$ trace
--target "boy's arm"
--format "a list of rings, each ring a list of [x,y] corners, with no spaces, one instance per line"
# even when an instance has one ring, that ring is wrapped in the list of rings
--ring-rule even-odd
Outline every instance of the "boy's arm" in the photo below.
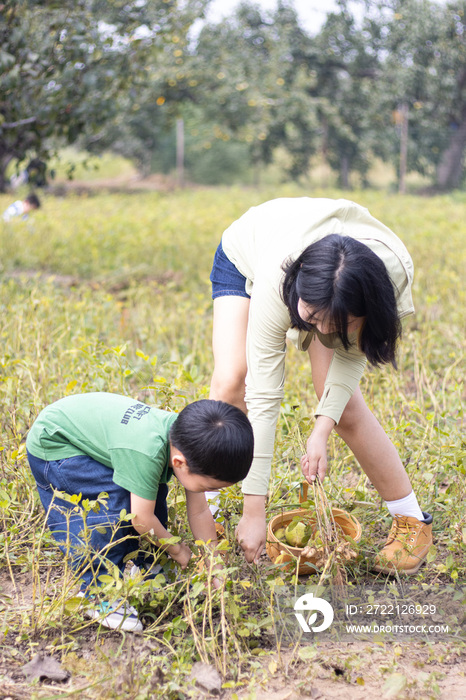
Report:
[[[205,493],[200,493],[189,491],[185,489],[186,495],[186,500],[187,512],[189,524],[195,540],[212,541],[214,548],[217,543],[217,536],[213,517],[206,500]]]
[[[168,530],[164,527],[158,518],[154,515],[155,504],[155,500],[148,500],[131,493],[131,511],[134,515],[132,522],[133,526],[140,535],[153,534],[157,540],[164,539],[168,539],[172,536]],[[167,553],[185,569],[192,555],[191,549],[181,542],[167,547],[166,548]]]
[[[209,548],[215,552],[217,542],[217,535],[214,520],[211,512],[208,506],[205,493],[192,492],[185,489],[186,495],[186,502],[188,519],[191,530],[194,536],[195,540],[202,540],[207,543],[210,539]],[[218,589],[222,588],[222,578],[220,573],[223,565],[217,564],[214,566],[215,574],[212,580],[213,586]]]

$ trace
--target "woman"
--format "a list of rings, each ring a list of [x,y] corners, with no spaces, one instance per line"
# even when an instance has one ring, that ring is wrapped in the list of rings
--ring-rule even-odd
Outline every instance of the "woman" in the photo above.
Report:
[[[394,520],[387,542],[377,557],[374,568],[378,571],[416,573],[424,560],[432,540],[432,516],[422,512],[395,447],[365,403],[358,385],[367,359],[373,364],[395,363],[395,346],[400,333],[400,319],[414,311],[411,296],[413,266],[408,252],[397,236],[360,206],[347,200],[301,198],[280,198],[252,208],[225,231],[216,254],[211,275],[214,304],[213,348],[215,366],[211,386],[211,398],[230,402],[248,412],[255,436],[255,457],[249,475],[243,482],[244,510],[236,534],[248,561],[257,561],[264,546],[266,534],[265,503],[272,460],[275,430],[283,394],[286,338],[310,355],[313,385],[320,400],[315,413],[315,425],[307,441],[307,450],[301,461],[305,479],[324,478],[327,467],[327,441],[333,428],[345,441],[385,502]]]

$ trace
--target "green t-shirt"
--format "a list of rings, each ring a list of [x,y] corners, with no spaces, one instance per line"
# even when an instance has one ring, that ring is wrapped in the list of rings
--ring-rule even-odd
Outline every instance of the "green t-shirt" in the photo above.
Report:
[[[27,449],[33,456],[48,461],[57,460],[78,455],[87,455],[114,470],[113,482],[140,497],[150,500],[156,499],[159,483],[167,483],[173,474],[170,465],[169,430],[178,415],[155,408],[126,396],[102,392],[68,396],[48,406],[40,413],[29,432],[26,443]]]

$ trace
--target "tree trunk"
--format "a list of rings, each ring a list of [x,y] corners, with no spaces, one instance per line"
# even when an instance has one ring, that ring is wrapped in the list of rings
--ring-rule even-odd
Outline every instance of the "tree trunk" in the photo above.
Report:
[[[341,158],[340,169],[340,184],[342,189],[349,189],[349,171],[350,173],[349,159],[347,155],[343,155]]]
[[[437,168],[436,177],[436,186],[442,190],[449,190],[459,187],[463,173],[463,165],[464,153],[466,146],[466,110],[464,110],[462,122],[458,126],[451,134],[449,144],[443,153]]]
[[[325,163],[329,162],[328,161],[328,130],[329,132],[328,120],[326,116],[321,117],[322,134],[321,145],[321,149],[322,157]]]
[[[6,171],[9,164],[12,159],[11,155],[0,156],[0,193],[5,193],[8,189],[9,181],[6,175]]]
[[[176,165],[178,186],[183,188],[185,183],[184,172],[185,147],[184,130],[184,121],[181,117],[176,120]]]
[[[399,194],[406,194],[406,177],[407,167],[408,145],[408,117],[409,119],[408,105],[404,103],[400,107],[401,119],[400,144],[399,177]]]

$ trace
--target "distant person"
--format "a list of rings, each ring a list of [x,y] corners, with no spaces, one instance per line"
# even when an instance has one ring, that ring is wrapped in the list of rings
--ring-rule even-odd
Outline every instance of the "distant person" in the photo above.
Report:
[[[10,184],[13,189],[17,189],[19,186],[27,184],[28,180],[28,175],[25,169],[18,173],[13,173],[10,179]]]
[[[253,453],[253,432],[249,420],[240,409],[220,401],[202,400],[189,404],[178,414],[155,408],[126,396],[109,393],[88,393],[65,397],[45,408],[33,423],[26,440],[28,458],[50,530],[81,580],[81,596],[88,597],[91,586],[100,586],[99,574],[124,570],[127,558],[154,577],[157,572],[156,555],[141,552],[136,556],[139,536],[150,535],[156,541],[173,537],[166,528],[168,517],[166,500],[169,480],[173,474],[185,489],[188,521],[195,540],[210,541],[214,549],[217,538],[215,525],[204,494],[208,490],[226,487],[243,479],[249,471]],[[141,632],[142,626],[135,609],[122,601],[93,603],[90,599],[85,613],[107,627]],[[80,507],[59,497],[57,491],[72,495],[81,494],[80,505],[86,499],[96,502],[102,492],[108,493],[107,502],[98,511],[90,510],[86,517]],[[165,551],[185,569],[193,553],[184,542],[165,546]],[[122,510],[134,515],[130,522],[121,521]],[[214,577],[213,583],[217,588],[221,583]]]
[[[38,196],[32,193],[23,200],[17,200],[8,207],[3,214],[3,220],[7,222],[16,217],[22,217],[23,221],[27,219],[30,212],[38,209],[42,206]]]

